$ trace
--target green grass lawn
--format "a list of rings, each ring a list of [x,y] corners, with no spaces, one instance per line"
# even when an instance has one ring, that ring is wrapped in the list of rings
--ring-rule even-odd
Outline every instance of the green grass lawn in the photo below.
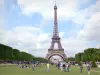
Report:
[[[100,71],[100,68],[92,68],[92,70]]]
[[[41,67],[37,67],[35,71],[32,71],[32,68],[24,68],[24,69],[14,65],[7,65],[5,66],[0,66],[0,75],[84,75],[88,75],[87,72],[86,68],[85,67],[82,74],[81,74],[79,68],[80,67],[74,67],[76,66],[72,67],[71,68],[71,72],[62,72],[55,67],[56,66],[51,66],[50,68],[50,72],[46,72],[46,66]],[[90,75],[100,75],[100,72],[91,71],[91,74]],[[99,70],[99,69],[98,68],[98,70]]]

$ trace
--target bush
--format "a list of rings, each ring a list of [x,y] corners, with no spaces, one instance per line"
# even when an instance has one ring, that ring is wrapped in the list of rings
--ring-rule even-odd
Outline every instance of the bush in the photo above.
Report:
[[[94,60],[92,63],[92,67],[97,67],[96,63],[95,62]]]

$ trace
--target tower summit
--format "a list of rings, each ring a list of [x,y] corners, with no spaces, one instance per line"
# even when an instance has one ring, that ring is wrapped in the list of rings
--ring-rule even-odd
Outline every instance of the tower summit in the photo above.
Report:
[[[57,23],[58,25],[57,20],[57,7],[55,2],[54,11],[54,27],[53,32],[53,36],[59,36],[58,31],[58,27]]]
[[[55,0],[55,4],[54,9],[57,9],[56,2]]]
[[[61,44],[59,35],[58,28],[57,15],[57,7],[55,2],[54,11],[54,21],[53,34],[50,48],[48,50],[48,54],[46,55],[46,59],[50,59],[52,56],[56,55],[60,56],[63,60],[66,58],[67,58],[64,52],[64,49],[63,49]],[[58,49],[54,49],[54,46],[56,42],[58,45]]]

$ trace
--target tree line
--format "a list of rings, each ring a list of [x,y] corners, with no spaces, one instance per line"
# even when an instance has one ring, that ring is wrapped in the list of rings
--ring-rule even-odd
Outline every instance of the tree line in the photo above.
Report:
[[[96,48],[89,48],[83,51],[85,52],[82,53],[78,53],[75,55],[75,59],[77,62],[84,61],[82,62],[93,61],[100,61],[100,49]]]
[[[68,56],[67,61],[75,61],[75,57],[69,57]]]
[[[34,56],[26,52],[21,52],[21,51],[17,49],[13,49],[13,48],[6,45],[0,44],[0,60],[7,61],[33,61],[34,59],[34,61],[47,62],[47,60],[43,58],[37,57]]]

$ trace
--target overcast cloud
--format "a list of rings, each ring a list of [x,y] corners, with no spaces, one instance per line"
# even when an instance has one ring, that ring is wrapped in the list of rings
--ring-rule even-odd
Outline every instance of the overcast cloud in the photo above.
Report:
[[[43,18],[40,24],[38,25],[41,27],[37,27],[32,24],[31,26],[29,25],[21,26],[17,26],[13,27],[10,29],[6,30],[6,28],[1,26],[3,26],[7,24],[3,24],[3,21],[7,22],[4,19],[0,18],[0,42],[4,44],[8,45],[14,48],[16,48],[22,51],[28,52],[36,56],[40,56],[45,57],[47,53],[48,49],[49,48],[51,43],[52,31],[50,32],[45,32],[45,25],[48,26],[48,22],[49,20],[53,20],[53,15],[54,11],[53,8],[54,4],[54,0],[21,0],[17,0],[17,3],[20,8],[22,14],[26,16],[30,16],[34,13],[38,13],[42,15]],[[64,31],[60,31],[59,35],[60,34],[62,46],[65,50],[66,55],[69,56],[74,56],[76,53],[81,52],[85,49],[91,47],[100,47],[100,43],[97,42],[100,42],[100,0],[97,0],[96,3],[90,5],[83,9],[80,9],[82,4],[88,4],[93,0],[82,0],[80,3],[80,0],[57,0],[58,12],[58,19],[67,22],[65,21],[71,20],[76,26],[76,30],[72,26],[71,32],[70,30],[71,35],[75,35],[75,37],[64,37],[68,35],[66,34],[69,32]],[[77,28],[82,26],[82,28],[77,31]],[[96,42],[96,45],[90,45],[94,43],[92,42]],[[59,26],[59,21],[58,24]],[[50,30],[52,30],[51,28]]]

